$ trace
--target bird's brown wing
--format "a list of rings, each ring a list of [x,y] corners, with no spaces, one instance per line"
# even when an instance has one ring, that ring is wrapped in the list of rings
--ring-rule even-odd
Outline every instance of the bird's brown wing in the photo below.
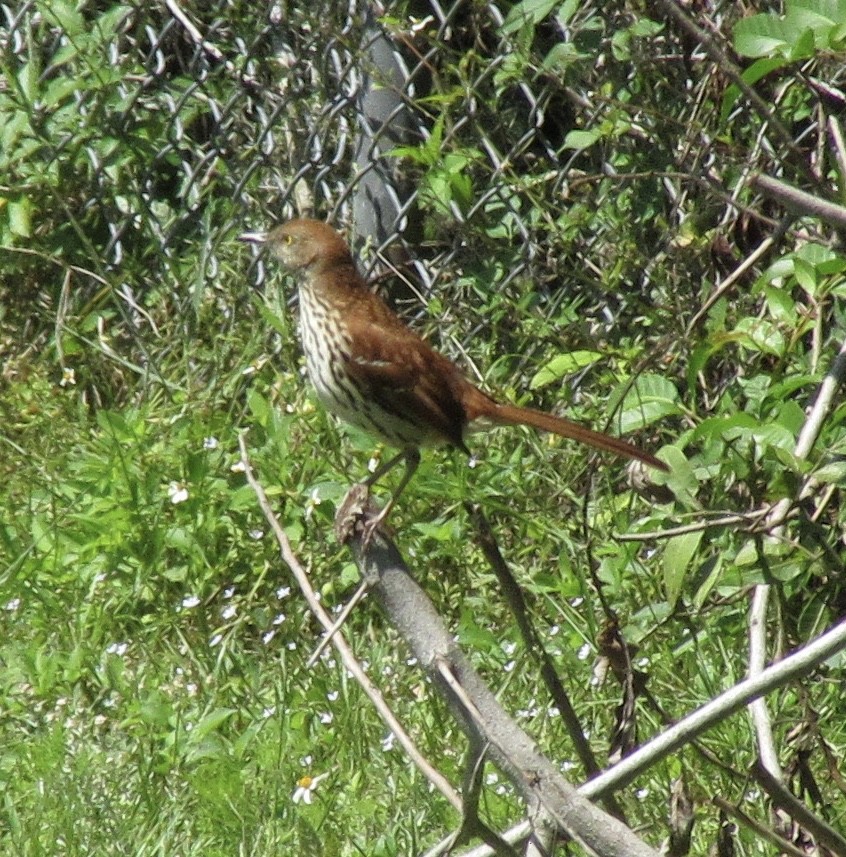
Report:
[[[388,310],[389,316],[370,319],[359,317],[349,329],[353,337],[352,352],[354,356],[347,370],[379,407],[401,419],[422,427],[429,427],[429,442],[446,442],[465,450],[463,435],[466,419],[460,396],[461,385],[470,386],[453,363],[436,351]]]

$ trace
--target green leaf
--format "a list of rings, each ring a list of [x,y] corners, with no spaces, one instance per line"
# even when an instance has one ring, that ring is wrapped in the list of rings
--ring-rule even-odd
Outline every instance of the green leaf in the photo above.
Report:
[[[122,24],[132,13],[131,7],[124,5],[116,5],[105,12],[98,18],[95,26],[102,41],[107,41],[113,38]]]
[[[824,465],[813,473],[815,479],[820,482],[839,484],[846,484],[846,461],[837,461]]]
[[[113,411],[98,411],[96,418],[97,423],[104,432],[120,441],[135,441],[137,438],[137,434],[133,426],[129,424],[127,417],[134,415],[126,412],[120,413]]]
[[[74,36],[86,33],[86,25],[83,17],[72,4],[61,0],[50,0],[49,3],[39,3],[41,10],[47,20],[58,25],[68,36]]]
[[[586,350],[577,351],[560,354],[548,361],[533,377],[530,382],[530,389],[535,390],[559,380],[565,376],[579,371],[591,365],[601,359],[602,355],[598,352]]]
[[[765,57],[758,60],[745,69],[741,77],[748,84],[752,86],[772,72],[786,65],[789,61],[783,57]],[[720,113],[720,122],[725,123],[728,119],[735,104],[741,93],[740,89],[737,85],[733,84],[727,88],[722,101]]]
[[[811,29],[821,37],[821,45],[825,46],[828,42],[828,34],[836,27],[846,21],[846,4],[840,0],[787,0],[785,21],[795,30]]]
[[[9,200],[8,207],[9,226],[12,233],[24,237],[30,237],[32,233],[31,225],[32,206],[28,196],[23,195],[14,200]]]
[[[663,569],[665,596],[671,608],[675,606],[681,593],[687,568],[701,541],[703,533],[699,532],[686,533],[670,538],[666,544],[663,556]]]
[[[794,40],[793,35],[783,20],[769,14],[758,14],[739,20],[733,30],[735,50],[740,54],[749,57],[771,57],[777,53],[786,58],[789,54],[789,46]]]
[[[753,351],[757,351],[779,357],[783,356],[785,349],[785,339],[781,331],[772,323],[765,319],[747,317],[740,320],[737,325],[734,332],[729,335],[742,345]]]
[[[18,85],[23,96],[30,105],[38,100],[39,90],[40,67],[35,60],[31,60],[24,65],[20,70],[17,76]]]
[[[204,717],[195,725],[190,734],[192,740],[198,740],[209,734],[210,732],[218,730],[222,724],[236,713],[236,709],[230,708],[218,708]]]
[[[793,326],[797,323],[797,315],[795,302],[791,296],[786,290],[770,286],[764,286],[764,292],[768,309],[770,313],[776,321],[786,325]]]
[[[80,85],[79,81],[74,77],[61,76],[50,82],[43,95],[42,103],[45,108],[53,108],[57,106],[68,99],[73,93],[78,92]]]
[[[566,136],[564,142],[564,148],[579,150],[588,148],[602,137],[602,132],[597,129],[592,130],[580,130],[570,131]]]
[[[509,35],[519,31],[526,23],[536,25],[549,15],[555,7],[559,4],[560,0],[524,0],[511,8],[502,24],[501,31],[504,35]]]
[[[542,70],[549,72],[554,72],[565,68],[575,62],[583,59],[587,56],[582,52],[571,42],[559,42],[548,52],[542,63]]]
[[[693,604],[697,610],[701,609],[714,587],[721,578],[723,569],[723,555],[720,554],[708,560],[707,560],[697,577],[701,580],[693,598]]]
[[[663,376],[654,374],[646,374],[638,377],[624,399],[620,416],[620,429],[623,434],[640,429],[670,415],[681,415],[683,411],[679,404],[678,392],[672,382]]]

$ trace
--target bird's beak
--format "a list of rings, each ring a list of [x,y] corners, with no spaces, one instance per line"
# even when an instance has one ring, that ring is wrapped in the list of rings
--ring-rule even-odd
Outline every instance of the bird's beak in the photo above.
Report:
[[[247,243],[258,244],[260,245],[266,243],[267,237],[267,232],[247,232],[238,236],[238,240]]]

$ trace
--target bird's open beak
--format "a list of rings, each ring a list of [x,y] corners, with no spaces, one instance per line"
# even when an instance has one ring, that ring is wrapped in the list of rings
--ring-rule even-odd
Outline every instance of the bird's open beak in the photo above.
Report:
[[[238,240],[247,243],[258,244],[260,245],[266,243],[267,237],[267,232],[247,232],[238,236]]]

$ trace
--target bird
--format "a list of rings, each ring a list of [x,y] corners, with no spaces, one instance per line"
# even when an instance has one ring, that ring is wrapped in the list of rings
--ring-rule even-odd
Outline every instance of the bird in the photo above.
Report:
[[[293,219],[266,232],[248,232],[239,236],[241,241],[265,246],[297,280],[299,296],[299,334],[309,378],[321,403],[331,413],[399,451],[363,481],[368,489],[396,465],[405,461],[405,472],[387,503],[365,528],[365,542],[387,517],[418,468],[421,448],[436,445],[452,446],[471,456],[465,440],[471,432],[498,426],[525,425],[666,471],[666,463],[628,442],[543,411],[498,401],[468,381],[459,367],[409,327],[374,291],[359,273],[347,243],[337,231],[322,220]]]

